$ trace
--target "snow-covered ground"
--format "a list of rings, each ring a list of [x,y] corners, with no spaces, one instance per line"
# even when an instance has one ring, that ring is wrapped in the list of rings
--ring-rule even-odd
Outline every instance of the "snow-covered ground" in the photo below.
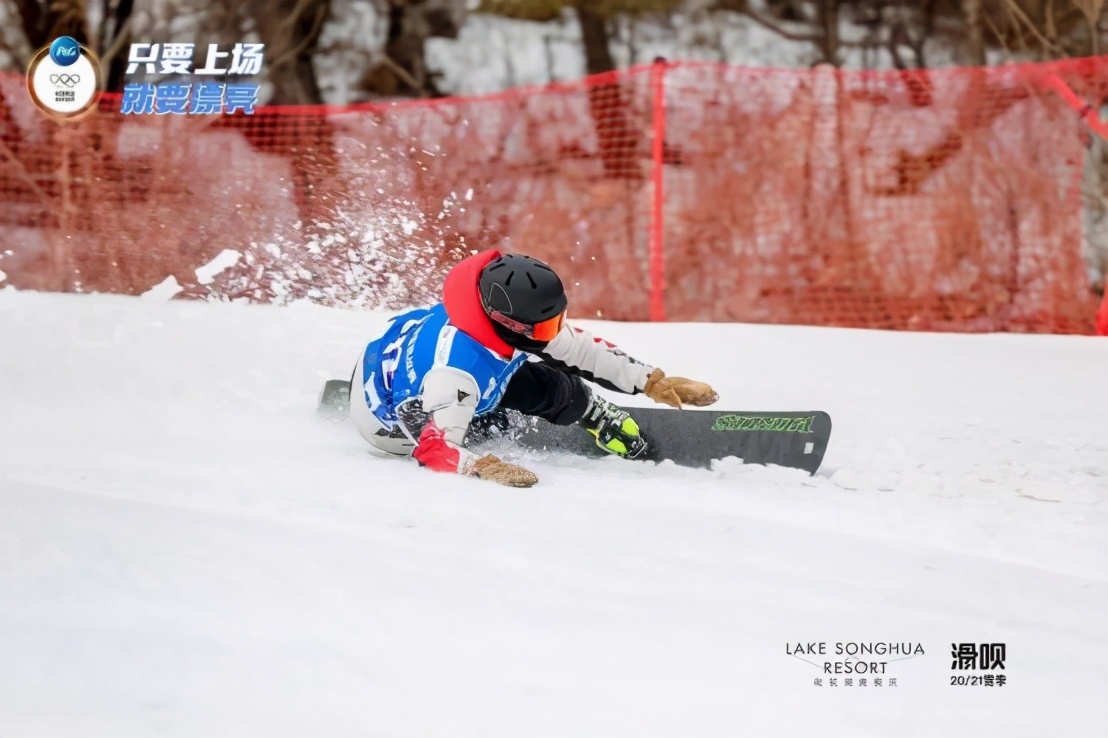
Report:
[[[348,423],[330,424],[313,413],[322,380],[346,374],[361,341],[382,325],[383,316],[297,304],[282,308],[91,295],[51,295],[0,290],[0,736],[441,735],[464,736],[1104,736],[1108,728],[1108,440],[1108,340],[1082,337],[920,334],[740,325],[589,324],[636,356],[716,384],[724,407],[736,409],[827,409],[836,421],[828,457],[819,475],[726,462],[711,472],[530,454],[518,458],[542,479],[529,491],[427,472],[406,461],[374,457]],[[925,655],[889,662],[881,683],[830,686],[817,667],[785,653],[787,643],[920,643]],[[951,686],[951,643],[1000,641],[1007,645],[1004,687]]]

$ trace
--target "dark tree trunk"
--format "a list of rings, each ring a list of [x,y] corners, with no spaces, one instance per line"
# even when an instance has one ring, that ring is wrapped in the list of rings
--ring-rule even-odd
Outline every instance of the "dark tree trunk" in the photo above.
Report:
[[[390,5],[388,34],[385,52],[392,65],[390,69],[394,78],[393,83],[400,95],[441,97],[440,92],[429,78],[424,57],[425,42],[431,33],[430,25],[423,14],[423,9],[415,5],[405,3],[401,4],[394,3]]]
[[[638,163],[641,133],[630,122],[631,113],[627,98],[627,92],[616,79],[589,84],[587,94],[605,176],[620,179],[641,179]],[[610,51],[606,21],[590,7],[589,0],[578,0],[575,8],[581,27],[587,70],[590,76],[614,71],[615,65]]]
[[[44,34],[42,27],[45,22],[45,10],[37,0],[15,0],[19,16],[21,27],[32,49],[36,49],[42,46],[41,39]]]
[[[820,0],[819,9],[819,21],[821,28],[821,48],[825,61],[837,67],[841,63],[838,54],[840,44],[839,33],[839,10],[840,0]]]
[[[15,0],[20,19],[21,26],[32,49],[36,50],[48,44],[59,36],[71,36],[83,45],[88,45],[88,36],[83,3],[79,0]]]
[[[985,45],[982,25],[981,0],[963,0],[962,5],[963,16],[966,24],[968,63],[979,66],[984,66],[986,62]]]
[[[266,44],[265,55],[269,80],[274,86],[273,95],[269,102],[275,105],[318,104],[322,102],[320,91],[311,61],[323,24],[330,12],[330,0],[254,0],[252,10],[262,42]]]
[[[586,61],[586,72],[591,75],[605,73],[615,69],[615,64],[610,52],[608,32],[605,19],[592,8],[587,0],[582,0],[576,4],[575,8],[581,29]]]
[[[127,38],[110,62],[107,77],[106,89],[113,91],[122,91],[127,63],[127,49],[131,40]],[[113,15],[113,39],[104,38],[101,47],[101,54],[108,49],[118,38],[122,32],[129,37],[131,33],[125,27],[134,9],[134,0],[120,0]],[[105,22],[102,27],[107,27]]]
[[[424,0],[391,0],[389,4],[389,22],[384,60],[368,70],[360,84],[362,89],[382,97],[406,96],[425,97],[439,97],[443,94],[436,84],[436,75],[428,69],[425,58],[425,45],[428,38],[434,37],[457,38],[464,17],[453,12],[447,3]]]

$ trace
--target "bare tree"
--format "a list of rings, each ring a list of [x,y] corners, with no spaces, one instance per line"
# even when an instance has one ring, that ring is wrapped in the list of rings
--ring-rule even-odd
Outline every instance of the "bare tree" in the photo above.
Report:
[[[817,7],[817,22],[820,29],[821,50],[823,57],[827,62],[838,66],[840,41],[839,28],[839,18],[840,0],[819,0]]]
[[[98,38],[98,46],[102,68],[106,68],[106,89],[111,90],[122,90],[126,68],[126,56],[123,52],[131,43],[130,23],[136,0],[118,0],[114,3],[106,3],[105,12]]]
[[[315,50],[323,24],[330,12],[330,0],[250,0],[249,8],[262,41],[266,46],[268,79],[273,85],[273,94],[269,103],[278,105],[315,104],[322,102],[319,88],[312,62],[312,55]]]
[[[1103,15],[1106,4],[1105,0],[1072,0],[1084,17],[1087,25],[1090,41],[1090,49],[1093,55],[1098,55],[1100,51],[1101,32],[1100,21]]]
[[[827,55],[829,50],[837,50],[837,44],[829,43],[824,34],[826,27],[825,23],[815,21],[811,10],[800,0],[786,0],[770,3],[765,11],[757,9],[745,0],[717,0],[714,9],[731,11],[741,13],[759,25],[771,31],[784,40],[813,44],[823,52],[822,63],[836,63],[832,56]],[[785,23],[803,24],[806,28],[798,30],[788,28]],[[830,0],[820,0],[821,6]]]
[[[986,63],[986,50],[991,47],[1022,54],[1034,53],[1046,59],[1097,54],[1104,46],[1104,37],[1108,30],[1106,0],[769,0],[756,7],[746,0],[716,0],[714,8],[739,12],[787,41],[811,43],[819,52],[821,62],[839,64],[838,53],[841,49],[860,45],[869,49],[885,48],[896,66],[901,69],[925,67],[924,47],[939,29],[935,19],[946,18],[942,32],[952,37],[967,62],[979,65]],[[863,43],[845,42],[839,35],[839,19],[848,8],[855,22],[867,30]],[[1088,29],[1083,33],[1074,33],[1081,27]]]
[[[130,16],[134,8],[134,0],[107,0],[104,4],[103,19],[98,29],[89,29],[86,4],[85,0],[13,0],[23,34],[30,49],[35,50],[46,46],[59,36],[66,35],[73,37],[80,43],[91,48],[98,53],[106,78],[105,89],[116,90],[121,88],[124,61],[118,56],[129,36],[127,32]]]
[[[428,39],[433,37],[456,38],[467,13],[467,5],[459,0],[387,0],[388,26],[386,46],[378,62],[370,68],[360,82],[361,87],[376,96],[438,97],[442,95],[436,83],[436,75],[429,71],[425,57],[425,46]]]
[[[63,35],[71,36],[83,45],[88,45],[89,39],[84,4],[83,0],[15,0],[23,31],[32,48],[37,49],[50,43],[53,39]]]
[[[586,71],[591,75],[600,75],[617,69],[610,47],[611,27],[618,15],[670,14],[681,6],[681,0],[487,0],[480,7],[514,17],[532,20],[557,17],[566,10],[572,10],[579,24]],[[586,91],[605,177],[638,181],[642,176],[637,160],[641,153],[642,134],[639,126],[635,125],[628,92],[621,81],[613,79],[588,84]]]
[[[985,43],[982,18],[982,0],[963,0],[962,5],[963,16],[967,31],[967,50],[970,63],[980,66],[986,63]]]
[[[597,11],[593,5],[587,2],[576,2],[574,7],[581,31],[587,73],[591,75],[604,73],[615,69],[615,64],[611,52],[608,25],[607,19]]]

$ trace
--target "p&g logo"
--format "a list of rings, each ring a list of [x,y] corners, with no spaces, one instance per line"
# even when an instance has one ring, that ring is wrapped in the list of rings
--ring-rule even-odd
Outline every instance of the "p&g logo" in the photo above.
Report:
[[[100,84],[99,61],[93,51],[83,47],[72,36],[58,36],[49,45],[37,49],[28,67],[27,88],[33,102],[38,108],[56,119],[73,119],[94,111],[99,95]]]
[[[61,36],[54,40],[50,47],[49,52],[50,57],[54,63],[60,66],[68,66],[76,62],[80,55],[80,48],[77,42],[74,38],[67,36]]]

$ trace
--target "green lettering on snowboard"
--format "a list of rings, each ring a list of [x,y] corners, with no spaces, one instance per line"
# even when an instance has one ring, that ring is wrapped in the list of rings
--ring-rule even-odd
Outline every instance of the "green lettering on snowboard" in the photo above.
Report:
[[[769,431],[773,432],[812,433],[815,416],[799,417],[777,417],[755,416],[725,415],[718,418],[711,429],[715,431]]]

